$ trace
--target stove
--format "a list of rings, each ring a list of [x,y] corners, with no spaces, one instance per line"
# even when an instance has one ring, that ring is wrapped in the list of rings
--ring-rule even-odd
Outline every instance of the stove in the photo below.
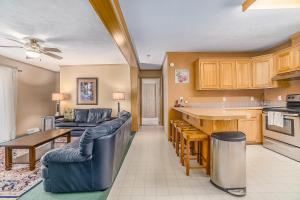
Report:
[[[279,153],[295,160],[300,161],[300,94],[289,94],[286,98],[286,107],[271,107],[263,109],[263,146],[269,149]],[[276,120],[282,123],[273,123],[273,116],[276,116]],[[272,120],[268,119],[272,117]]]

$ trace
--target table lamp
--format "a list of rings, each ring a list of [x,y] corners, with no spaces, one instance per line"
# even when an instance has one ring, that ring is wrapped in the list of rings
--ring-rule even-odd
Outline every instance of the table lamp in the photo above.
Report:
[[[125,100],[125,93],[121,92],[114,92],[113,95],[113,99],[118,101],[118,116],[120,112],[120,100]]]
[[[52,101],[56,101],[56,111],[55,116],[59,116],[60,114],[60,101],[63,100],[64,100],[64,94],[62,93],[52,93]]]

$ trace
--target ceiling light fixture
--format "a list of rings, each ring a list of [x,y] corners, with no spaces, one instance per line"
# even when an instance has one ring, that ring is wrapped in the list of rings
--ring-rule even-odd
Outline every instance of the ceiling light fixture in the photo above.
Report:
[[[243,11],[245,11],[248,9],[285,9],[296,8],[300,8],[300,0],[246,0],[243,4]]]
[[[32,58],[37,58],[41,56],[40,52],[32,50],[26,50],[25,54],[26,54],[27,57]]]

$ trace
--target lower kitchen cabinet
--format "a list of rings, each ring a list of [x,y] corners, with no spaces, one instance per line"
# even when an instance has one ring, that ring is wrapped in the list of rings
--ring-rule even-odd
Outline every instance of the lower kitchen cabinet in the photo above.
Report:
[[[238,130],[246,134],[246,139],[248,144],[257,144],[262,143],[262,119],[261,121],[262,111],[260,110],[248,110],[244,112],[251,114],[251,118],[247,119],[240,119],[238,122]]]

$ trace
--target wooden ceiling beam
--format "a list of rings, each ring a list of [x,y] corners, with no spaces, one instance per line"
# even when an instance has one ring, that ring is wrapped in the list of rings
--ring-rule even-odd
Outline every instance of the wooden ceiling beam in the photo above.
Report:
[[[119,48],[128,63],[132,67],[137,67],[139,70],[139,61],[132,41],[125,21],[121,10],[120,5],[118,0],[89,0],[92,6],[99,17],[107,29]]]
[[[244,12],[257,0],[247,0],[243,3],[242,8],[243,12]]]

